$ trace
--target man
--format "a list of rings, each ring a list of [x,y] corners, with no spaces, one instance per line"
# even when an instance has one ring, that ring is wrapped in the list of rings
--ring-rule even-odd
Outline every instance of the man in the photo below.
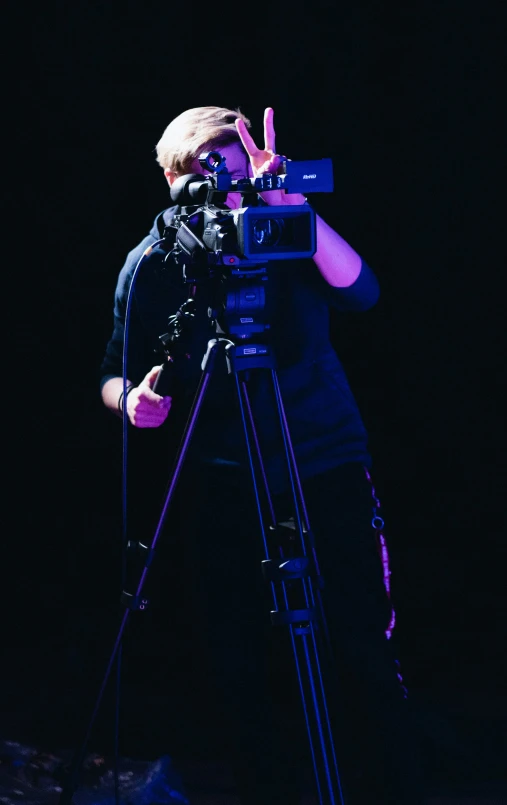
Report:
[[[269,342],[276,359],[277,373],[323,583],[323,602],[336,664],[330,675],[333,724],[340,775],[347,805],[416,804],[420,795],[417,766],[406,719],[406,703],[385,633],[391,612],[372,526],[371,460],[364,425],[344,371],[329,337],[329,311],[366,311],[376,303],[379,291],[376,276],[356,251],[321,216],[316,216],[317,250],[312,258],[268,261],[266,315],[269,320]],[[269,623],[269,587],[261,578],[262,550],[234,378],[224,364],[215,370],[200,413],[183,481],[183,497],[194,490],[191,512],[186,512],[184,534],[198,581],[195,588],[202,631],[202,657],[219,697],[227,750],[236,774],[241,803],[297,803],[301,792],[299,766],[308,762],[304,724],[287,631]],[[170,231],[181,206],[175,205],[159,213],[149,234],[129,254],[117,281],[113,329],[101,368],[101,395],[106,408],[121,416],[125,405],[129,422],[138,429],[165,426],[174,434],[180,433],[188,403],[198,381],[207,344],[218,333],[229,335],[218,315],[211,313],[205,282],[197,287],[184,384],[177,396],[161,395],[155,389],[162,361],[153,359],[169,320],[188,296],[181,265],[150,247]],[[185,174],[206,174],[198,158],[204,152],[219,151],[233,179],[279,173],[286,158],[276,153],[273,108],[264,110],[264,148],[257,147],[250,133],[251,123],[241,111],[211,106],[186,110],[170,123],[157,145],[157,159],[171,188]],[[294,514],[285,458],[269,371],[253,369],[248,378],[249,397],[277,522],[290,521]],[[271,206],[307,205],[304,195],[276,189],[260,193],[261,204]],[[241,193],[229,192],[224,206],[234,210],[242,205]]]

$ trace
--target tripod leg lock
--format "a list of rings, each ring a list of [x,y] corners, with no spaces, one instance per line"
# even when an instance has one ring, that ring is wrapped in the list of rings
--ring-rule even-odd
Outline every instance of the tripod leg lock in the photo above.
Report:
[[[127,592],[123,591],[120,599],[122,604],[127,608],[133,611],[141,610],[141,611],[146,609],[149,603],[148,599],[133,595]]]
[[[295,557],[283,561],[263,560],[262,569],[265,581],[274,583],[279,582],[287,582],[300,579],[306,579],[311,576],[310,563],[308,557]],[[273,626],[286,625],[296,625],[296,631],[302,635],[310,630],[310,624],[316,621],[317,617],[315,608],[309,608],[278,610],[271,611],[271,622]]]
[[[155,551],[142,543],[138,541],[129,540],[127,544],[127,550],[131,555],[141,557],[144,561],[145,567],[149,567],[153,560]]]
[[[282,581],[287,581],[291,579],[298,579],[307,578],[311,576],[309,559],[306,557],[295,557],[279,563],[272,560],[262,560],[262,570],[265,581],[271,581],[275,582]]]

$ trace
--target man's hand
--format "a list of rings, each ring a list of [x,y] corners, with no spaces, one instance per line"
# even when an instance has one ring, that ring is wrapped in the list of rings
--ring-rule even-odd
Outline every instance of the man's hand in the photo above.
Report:
[[[253,177],[256,178],[266,173],[277,174],[286,158],[277,154],[275,146],[274,113],[273,108],[267,107],[264,113],[264,146],[263,150],[257,147],[244,122],[241,118],[237,118],[235,122],[237,130],[243,145],[249,157]],[[261,198],[268,204],[272,206],[285,205],[296,205],[304,203],[305,198],[301,193],[286,194],[284,190],[273,190],[260,193]]]
[[[130,421],[134,426],[142,428],[153,428],[158,427],[163,424],[167,417],[172,404],[172,398],[168,396],[161,396],[152,390],[152,388],[161,370],[161,366],[154,366],[139,385],[131,390],[127,396],[126,402],[127,406],[127,413]]]

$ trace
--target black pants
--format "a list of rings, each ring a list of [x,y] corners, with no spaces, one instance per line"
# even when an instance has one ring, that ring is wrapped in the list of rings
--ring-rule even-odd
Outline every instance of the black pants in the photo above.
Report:
[[[179,529],[186,543],[195,609],[197,660],[216,698],[218,718],[243,805],[292,805],[298,804],[305,776],[311,790],[312,774],[308,742],[288,627],[272,627],[269,614],[273,606],[271,591],[262,578],[261,561],[266,558],[250,478],[234,470],[186,473],[179,494],[186,508],[178,507]],[[390,642],[384,637],[390,610],[383,582],[382,568],[371,523],[372,509],[371,487],[361,466],[351,463],[304,482],[303,489],[324,584],[322,595],[335,658],[329,693],[338,766],[347,805],[414,805],[422,799],[417,747],[408,710],[410,705],[400,684]],[[290,497],[286,495],[275,498],[277,521],[282,521],[292,514]]]

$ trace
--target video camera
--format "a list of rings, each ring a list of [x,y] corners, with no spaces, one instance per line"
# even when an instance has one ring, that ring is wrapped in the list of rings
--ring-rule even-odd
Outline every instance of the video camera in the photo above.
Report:
[[[215,150],[200,155],[199,164],[211,174],[187,174],[178,178],[171,187],[171,199],[182,208],[163,235],[173,234],[174,246],[170,256],[183,267],[185,282],[194,283],[213,274],[215,268],[229,267],[234,274],[254,271],[266,261],[312,257],[316,250],[316,218],[314,210],[307,204],[292,206],[268,206],[259,198],[259,193],[272,190],[283,190],[288,193],[332,192],[333,188],[332,161],[328,159],[305,161],[284,160],[281,174],[265,174],[256,178],[246,177],[234,180],[227,170],[225,157]],[[239,192],[242,196],[241,208],[232,210],[224,206],[228,192]]]

